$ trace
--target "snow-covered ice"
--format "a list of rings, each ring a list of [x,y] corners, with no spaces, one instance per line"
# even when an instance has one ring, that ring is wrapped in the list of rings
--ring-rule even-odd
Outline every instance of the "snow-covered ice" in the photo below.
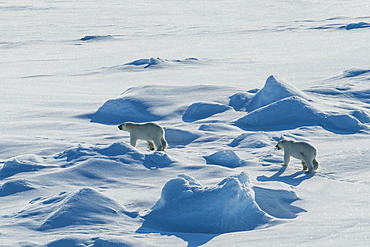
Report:
[[[0,246],[64,247],[96,246],[368,246],[370,221],[369,199],[370,73],[368,41],[370,37],[369,10],[364,2],[351,0],[307,1],[174,1],[163,0],[157,1],[13,1],[5,0],[0,3],[1,98],[0,181]],[[125,121],[142,122],[154,121],[164,127],[169,146],[165,152],[150,151],[145,141],[138,141],[137,148],[130,145],[129,134],[118,130],[117,125]],[[318,150],[319,169],[313,174],[305,174],[299,161],[293,158],[289,167],[282,167],[284,153],[275,149],[276,142],[288,138],[312,143]]]

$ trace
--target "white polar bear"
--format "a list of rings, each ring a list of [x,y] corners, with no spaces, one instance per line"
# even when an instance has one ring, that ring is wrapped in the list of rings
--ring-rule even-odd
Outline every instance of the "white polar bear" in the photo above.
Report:
[[[284,140],[286,139],[279,141],[275,147],[279,150],[284,150],[284,166],[288,166],[290,159],[291,155],[293,157],[301,160],[303,166],[303,170],[309,170],[305,173],[313,173],[315,169],[316,170],[318,169],[318,165],[319,165],[318,161],[316,160],[317,152],[316,148],[314,147],[310,144],[306,142],[296,142],[292,140]]]
[[[167,143],[164,136],[165,134],[164,129],[159,125],[155,123],[142,123],[144,124],[137,123],[127,122],[118,126],[119,130],[126,131],[130,133],[130,141],[131,145],[135,147],[138,139],[145,140],[148,142],[151,151],[155,150],[155,147],[158,151],[162,151],[167,147]]]

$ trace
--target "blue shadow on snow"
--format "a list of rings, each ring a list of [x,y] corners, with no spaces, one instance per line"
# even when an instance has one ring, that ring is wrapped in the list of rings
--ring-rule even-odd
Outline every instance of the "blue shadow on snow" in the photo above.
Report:
[[[277,172],[270,177],[264,176],[265,175],[259,176],[257,177],[257,181],[262,181],[260,182],[269,181],[278,181],[283,182],[290,185],[297,186],[303,182],[304,181],[313,177],[315,175],[313,174],[308,174],[303,171],[299,171],[294,173],[294,174],[284,176],[280,176],[286,171],[287,167],[288,166],[282,166]]]

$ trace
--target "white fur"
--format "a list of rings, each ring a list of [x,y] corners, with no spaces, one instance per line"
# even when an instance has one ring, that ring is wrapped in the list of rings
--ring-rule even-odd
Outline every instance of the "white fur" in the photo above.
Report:
[[[126,131],[130,133],[130,141],[131,145],[135,147],[138,139],[144,140],[148,142],[150,149],[151,150],[155,150],[155,147],[158,151],[162,151],[167,147],[167,143],[164,136],[165,134],[164,129],[159,125],[155,123],[142,123],[144,124],[137,123],[127,122],[118,126],[119,130]]]
[[[297,142],[290,140],[284,140],[277,142],[279,143],[275,146],[280,150],[284,149],[284,166],[288,166],[290,159],[291,156],[300,160],[301,160],[303,166],[303,170],[307,170],[308,169],[307,173],[313,173],[315,169],[316,170],[318,169],[318,165],[319,165],[318,161],[316,160],[317,152],[316,148],[310,144],[306,142]]]

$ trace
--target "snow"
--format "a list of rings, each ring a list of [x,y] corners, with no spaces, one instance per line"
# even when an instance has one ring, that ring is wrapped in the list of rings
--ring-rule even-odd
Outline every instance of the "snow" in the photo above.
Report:
[[[232,168],[245,165],[247,164],[247,162],[241,159],[234,151],[230,150],[223,150],[204,157],[208,163],[206,164],[212,164],[224,166]]]
[[[185,122],[194,122],[194,121],[202,119],[207,118],[215,114],[224,112],[225,111],[231,109],[231,107],[225,105],[212,103],[208,103],[196,102],[198,103],[194,103],[188,107],[183,116],[182,119]]]
[[[82,188],[77,191],[68,193],[62,192],[55,196],[48,198],[38,198],[32,201],[28,208],[25,209],[16,214],[15,218],[28,218],[32,216],[35,226],[31,225],[30,228],[35,227],[35,230],[40,231],[45,231],[57,228],[78,225],[92,225],[107,224],[118,221],[122,218],[126,218],[124,220],[129,222],[130,217],[136,217],[138,213],[131,213],[126,210],[116,202],[108,198],[91,188]]]
[[[191,177],[186,175],[178,175],[178,179],[172,179],[165,184],[162,190],[161,197],[148,214],[144,218],[145,220],[142,227],[137,231],[148,231],[147,228],[152,228],[156,230],[175,232],[202,233],[215,234],[238,231],[243,231],[252,230],[260,226],[269,224],[273,219],[260,209],[255,201],[254,192],[248,177],[245,173],[223,179],[215,188],[204,188],[198,181]]]
[[[0,28],[1,76],[0,201],[0,246],[62,247],[72,246],[368,246],[370,221],[369,193],[370,75],[368,40],[370,18],[365,4],[360,1],[231,1],[116,1],[28,1],[16,2],[7,0],[0,3],[0,20],[4,25]],[[121,132],[116,126],[126,121],[139,122],[155,122],[163,126],[169,146],[165,151],[150,151],[145,141],[138,141],[137,147],[131,147],[128,132]],[[299,160],[293,159],[288,167],[282,167],[284,152],[275,149],[276,143],[284,138],[311,142],[318,150],[319,169],[313,174],[305,174]]]

